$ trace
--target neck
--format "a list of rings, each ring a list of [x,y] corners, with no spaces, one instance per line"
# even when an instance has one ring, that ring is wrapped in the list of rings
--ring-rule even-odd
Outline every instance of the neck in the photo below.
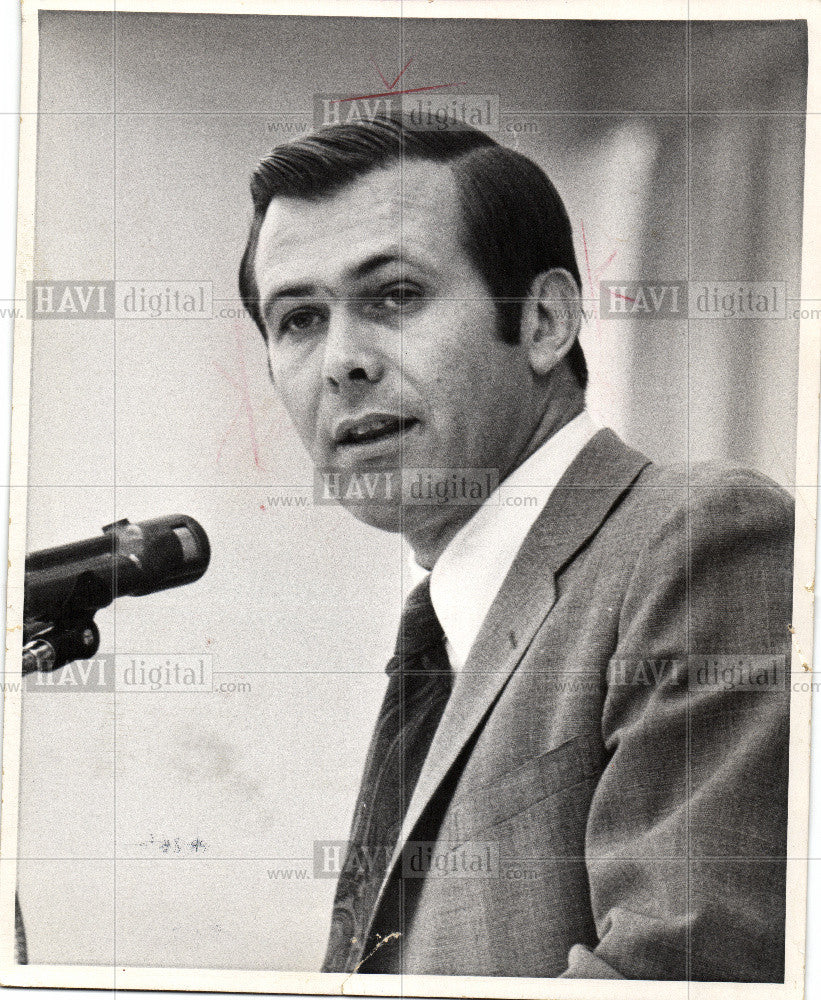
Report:
[[[575,391],[552,394],[533,430],[500,479],[500,483],[520,466],[546,442],[573,419],[581,413],[584,407],[583,396],[576,386]],[[441,554],[453,538],[475,513],[476,508],[468,506],[455,506],[447,508],[448,519],[444,521],[410,527],[403,533],[413,549],[416,561],[422,567],[431,570]]]

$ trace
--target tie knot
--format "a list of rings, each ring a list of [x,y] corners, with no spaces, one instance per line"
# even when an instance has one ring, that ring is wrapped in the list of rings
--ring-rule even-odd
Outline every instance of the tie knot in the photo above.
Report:
[[[440,644],[444,633],[433,606],[430,595],[430,580],[429,575],[413,589],[408,596],[402,614],[394,653],[395,657],[415,656]]]

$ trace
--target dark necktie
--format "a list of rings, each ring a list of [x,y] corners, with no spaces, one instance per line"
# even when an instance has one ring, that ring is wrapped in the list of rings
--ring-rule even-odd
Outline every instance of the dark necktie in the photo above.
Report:
[[[452,674],[445,650],[443,632],[430,599],[429,577],[410,592],[403,612],[394,654],[387,666],[388,686],[372,737],[356,807],[345,860],[335,896],[332,923],[323,971],[352,971],[363,957],[364,939],[380,887],[397,840],[408,805],[451,690]]]

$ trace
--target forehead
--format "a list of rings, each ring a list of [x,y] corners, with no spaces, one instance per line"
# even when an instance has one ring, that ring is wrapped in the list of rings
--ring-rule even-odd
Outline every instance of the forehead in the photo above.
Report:
[[[459,211],[455,178],[447,164],[413,161],[373,170],[332,195],[315,201],[286,197],[272,199],[260,230],[256,260],[256,273],[260,291],[285,282],[339,279],[373,256],[398,250],[435,268],[451,265],[462,252],[459,240]]]

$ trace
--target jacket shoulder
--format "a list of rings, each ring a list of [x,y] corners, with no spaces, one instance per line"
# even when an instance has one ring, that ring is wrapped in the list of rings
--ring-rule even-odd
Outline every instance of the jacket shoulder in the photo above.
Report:
[[[794,499],[785,489],[766,476],[753,470],[727,466],[714,462],[662,464],[651,463],[643,469],[625,498],[620,511],[624,524],[634,523],[646,539],[649,534],[685,531],[692,536],[714,533],[751,535],[761,531],[778,533],[791,540],[794,517]]]

